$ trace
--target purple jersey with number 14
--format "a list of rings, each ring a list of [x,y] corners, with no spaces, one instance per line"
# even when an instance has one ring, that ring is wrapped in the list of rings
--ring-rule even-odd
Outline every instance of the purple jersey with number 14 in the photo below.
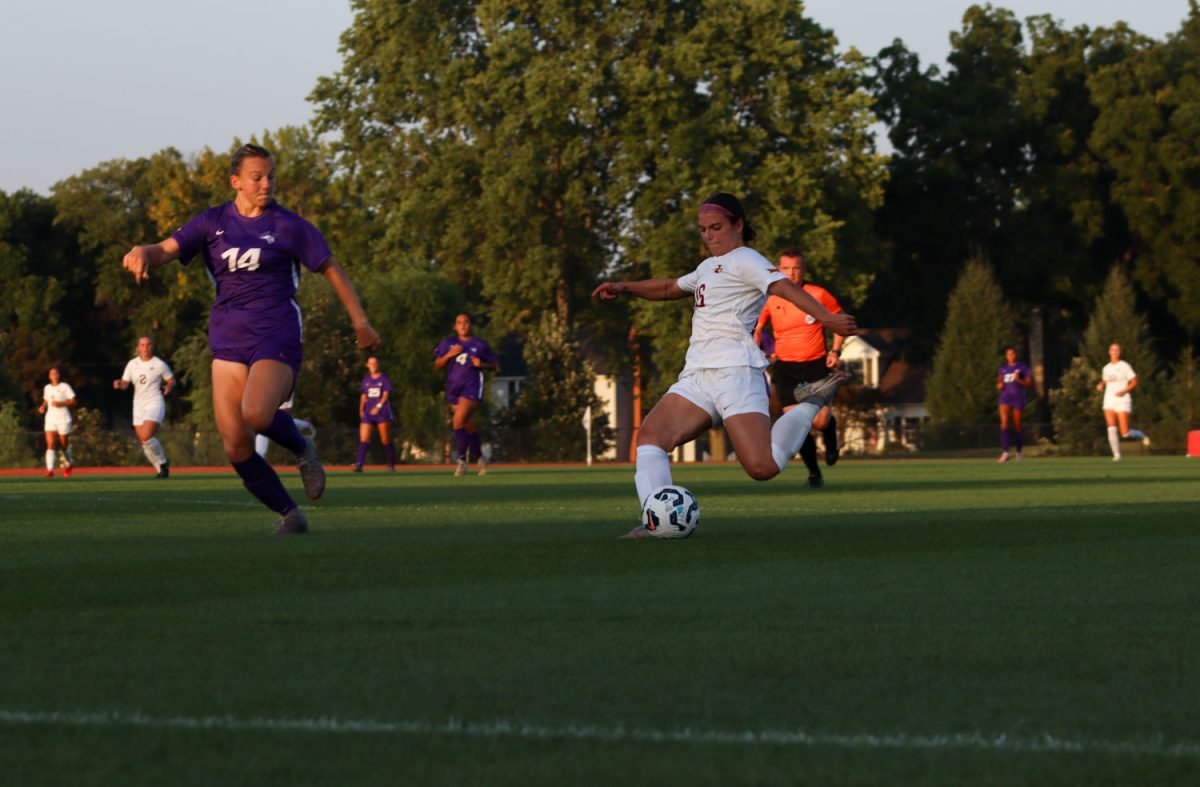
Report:
[[[458,344],[463,348],[446,366],[447,371],[446,398],[453,405],[461,397],[480,402],[483,397],[483,372],[471,362],[471,358],[478,357],[482,362],[493,364],[496,360],[489,345],[481,339],[473,337],[464,340],[453,336],[443,340],[434,351],[435,358],[440,358],[449,352],[451,347]]]
[[[299,345],[302,339],[300,308],[293,298],[298,285],[301,265],[315,272],[332,256],[329,246],[316,228],[301,217],[273,203],[259,217],[249,218],[239,215],[232,201],[209,209],[191,220],[171,236],[180,244],[180,260],[186,265],[199,254],[217,290],[209,321],[209,343],[214,352],[254,348],[265,342]]]
[[[1031,372],[1028,366],[1021,361],[1014,364],[1005,364],[999,367],[998,374],[1003,385],[1000,392],[999,403],[1021,409],[1025,403],[1025,388],[1020,384],[1019,380],[1028,380],[1031,376]]]

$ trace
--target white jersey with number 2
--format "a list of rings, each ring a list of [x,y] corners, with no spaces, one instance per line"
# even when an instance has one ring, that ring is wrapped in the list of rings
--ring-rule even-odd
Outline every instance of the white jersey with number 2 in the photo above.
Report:
[[[761,369],[768,365],[768,361],[753,339],[754,326],[767,298],[767,289],[773,282],[786,278],[764,257],[752,248],[742,246],[724,255],[707,258],[691,273],[678,279],[678,287],[694,296],[692,331],[684,371],[745,366]]]
[[[135,409],[139,407],[156,407],[164,404],[163,389],[165,382],[174,378],[169,365],[156,356],[152,356],[150,360],[144,361],[139,357],[132,358],[125,368],[122,379],[132,385],[134,389],[133,405]]]

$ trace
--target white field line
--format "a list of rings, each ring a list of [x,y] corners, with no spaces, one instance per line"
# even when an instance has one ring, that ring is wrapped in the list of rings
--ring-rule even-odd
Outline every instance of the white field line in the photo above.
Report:
[[[329,717],[299,718],[151,716],[137,712],[64,712],[0,709],[0,724],[87,727],[131,727],[165,729],[377,735],[425,735],[490,739],[575,740],[625,742],[787,746],[803,748],[828,747],[861,750],[983,750],[1020,753],[1065,753],[1200,758],[1200,743],[1192,741],[1169,742],[1159,736],[1138,740],[1075,739],[1051,734],[1023,735],[978,732],[937,734],[879,733],[844,734],[801,730],[747,730],[743,731],[684,728],[665,730],[584,724],[549,725],[514,721],[470,722],[452,718],[439,722],[420,720],[384,721],[338,719]]]

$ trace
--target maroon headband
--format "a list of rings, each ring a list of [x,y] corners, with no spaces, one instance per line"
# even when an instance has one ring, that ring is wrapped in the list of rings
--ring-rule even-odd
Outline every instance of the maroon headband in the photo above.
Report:
[[[736,221],[738,219],[733,212],[722,206],[713,202],[705,202],[699,208],[698,213],[711,212],[717,212],[723,215],[730,220]]]

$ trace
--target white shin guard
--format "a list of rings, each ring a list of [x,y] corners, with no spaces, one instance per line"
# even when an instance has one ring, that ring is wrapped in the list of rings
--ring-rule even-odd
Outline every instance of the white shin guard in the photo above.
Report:
[[[780,471],[785,469],[789,461],[799,450],[810,430],[815,416],[821,410],[820,406],[809,402],[802,402],[783,414],[771,429],[771,439],[772,455]]]
[[[659,487],[671,485],[672,481],[668,454],[661,448],[651,445],[645,445],[637,447],[636,456],[636,466],[634,479],[639,502],[639,508],[643,506],[646,500],[653,491]]]

